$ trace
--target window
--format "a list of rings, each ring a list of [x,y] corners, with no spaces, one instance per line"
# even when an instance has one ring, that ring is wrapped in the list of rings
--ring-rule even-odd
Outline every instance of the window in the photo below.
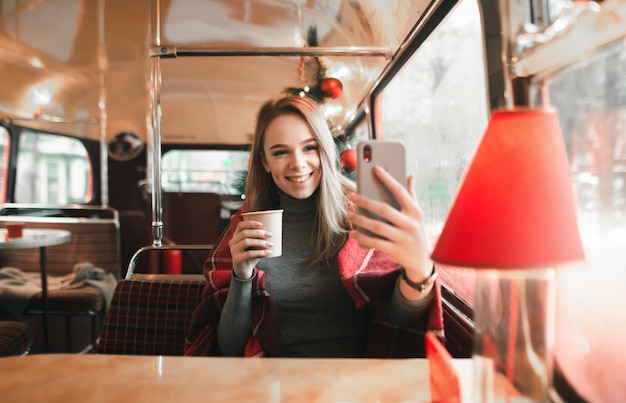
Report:
[[[84,204],[89,202],[92,196],[90,185],[91,166],[87,151],[82,143],[77,139],[58,135],[48,134],[30,130],[25,130],[20,134],[17,161],[15,202],[22,203],[55,204]]]
[[[243,192],[249,152],[242,150],[171,150],[164,153],[162,160],[162,187],[164,191],[173,192],[200,192],[215,193],[223,195],[241,195]]]
[[[552,106],[557,109],[571,167],[572,183],[578,207],[578,223],[587,261],[558,270],[556,349],[557,364],[569,382],[587,401],[621,401],[626,394],[621,369],[626,352],[622,338],[626,331],[622,306],[626,305],[626,269],[626,42],[618,41],[606,49],[560,72],[550,80],[549,93]],[[381,103],[384,138],[401,140],[407,145],[408,161],[415,161],[409,168],[416,178],[416,192],[434,243],[444,221],[460,181],[487,122],[488,115],[481,35],[478,9],[474,1],[464,0],[422,46],[384,90]],[[444,285],[467,302],[472,303],[473,283],[472,270],[447,268],[440,272]]]
[[[407,149],[408,173],[413,174],[415,179],[415,191],[425,215],[425,220],[433,246],[442,228],[462,176],[486,125],[489,116],[479,10],[476,1],[462,1],[424,43],[385,88],[382,93],[382,118],[384,139],[403,141]],[[474,282],[473,271],[466,269],[447,268],[440,272],[443,284],[467,302],[472,303]]]
[[[550,98],[553,106],[557,108],[570,162],[574,189],[578,207],[579,228],[587,260],[585,264],[559,270],[557,345],[557,359],[571,383],[590,401],[621,401],[626,394],[626,386],[619,374],[626,354],[623,339],[626,329],[622,307],[626,304],[624,286],[626,279],[626,43],[621,41],[591,58],[582,62],[559,74],[551,81]]]

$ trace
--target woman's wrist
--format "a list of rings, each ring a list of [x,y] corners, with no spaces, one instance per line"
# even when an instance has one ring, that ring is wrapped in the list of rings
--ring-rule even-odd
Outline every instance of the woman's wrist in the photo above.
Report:
[[[438,275],[435,270],[434,264],[430,275],[421,281],[417,282],[409,278],[406,271],[402,266],[401,271],[401,277],[404,282],[411,288],[423,294],[428,293],[431,289]]]
[[[252,270],[250,275],[246,276],[239,275],[233,267],[232,272],[233,277],[240,281],[246,281],[251,280],[254,276],[255,272],[254,269]]]

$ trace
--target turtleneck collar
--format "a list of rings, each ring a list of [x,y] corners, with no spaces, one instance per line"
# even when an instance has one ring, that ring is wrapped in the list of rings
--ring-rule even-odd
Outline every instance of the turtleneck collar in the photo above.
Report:
[[[283,217],[286,218],[294,216],[298,216],[301,220],[305,216],[313,216],[315,213],[315,209],[318,198],[318,189],[307,199],[296,199],[290,196],[278,189],[280,207],[284,209]]]

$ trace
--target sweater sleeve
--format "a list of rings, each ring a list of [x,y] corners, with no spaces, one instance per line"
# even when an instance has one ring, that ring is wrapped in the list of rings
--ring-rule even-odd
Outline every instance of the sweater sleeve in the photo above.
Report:
[[[435,296],[434,287],[432,287],[427,296],[419,301],[410,301],[403,296],[400,290],[400,277],[399,275],[394,287],[380,300],[379,307],[389,322],[397,326],[404,327],[411,327],[421,319],[427,312],[429,307]]]
[[[222,310],[220,319],[217,326],[217,342],[223,356],[243,356],[246,344],[250,337],[252,317],[253,316],[251,299],[252,281],[255,275],[248,279],[239,279],[233,272],[230,285],[230,289]]]

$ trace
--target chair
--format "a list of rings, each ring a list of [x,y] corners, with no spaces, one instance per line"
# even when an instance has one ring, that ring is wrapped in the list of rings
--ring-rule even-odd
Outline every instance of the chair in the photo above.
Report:
[[[199,304],[206,281],[202,275],[146,275],[136,274],[130,279],[125,279],[119,282],[106,315],[97,350],[100,354],[147,355],[167,355],[182,356],[184,352],[185,338],[195,307]]]
[[[31,348],[33,341],[33,330],[29,325],[23,322],[11,321],[0,321],[0,357],[15,356],[20,356],[28,354]]]

